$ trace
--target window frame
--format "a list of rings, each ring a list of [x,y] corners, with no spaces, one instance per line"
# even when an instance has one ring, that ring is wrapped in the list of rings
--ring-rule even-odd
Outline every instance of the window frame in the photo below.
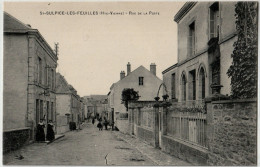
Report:
[[[143,86],[144,84],[144,77],[140,76],[139,79],[139,86]]]

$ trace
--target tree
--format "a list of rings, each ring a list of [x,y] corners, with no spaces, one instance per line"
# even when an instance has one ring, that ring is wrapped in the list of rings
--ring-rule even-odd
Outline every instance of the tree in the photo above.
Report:
[[[128,111],[128,105],[129,101],[136,101],[138,100],[140,96],[138,95],[138,91],[136,91],[132,88],[125,88],[122,92],[122,97],[121,101],[124,105],[125,106],[127,111]]]
[[[237,40],[234,44],[234,49],[232,55],[233,61],[227,73],[230,78],[231,76],[231,88],[232,92],[231,97],[237,99],[253,98],[257,97],[257,65],[258,57],[257,59],[258,49],[257,51],[258,43],[258,2],[251,2],[237,2],[235,9],[237,36]]]

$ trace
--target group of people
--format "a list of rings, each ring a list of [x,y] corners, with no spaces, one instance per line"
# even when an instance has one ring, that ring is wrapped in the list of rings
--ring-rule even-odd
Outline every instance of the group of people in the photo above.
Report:
[[[107,128],[109,124],[109,122],[106,117],[103,117],[103,120],[102,117],[99,118],[97,118],[98,122],[97,126],[99,129],[100,132],[101,130],[102,132],[103,128],[104,125],[106,131],[107,130],[109,129]],[[94,126],[95,122],[95,118],[92,119],[92,123]],[[110,125],[112,128],[113,131],[113,127],[114,123],[110,123],[112,124]]]
[[[44,133],[45,124],[43,123],[43,119],[41,119],[37,126],[36,137],[36,141],[45,141],[45,131]],[[50,120],[48,121],[47,130],[46,139],[47,141],[51,141],[55,139],[55,133],[54,133],[52,120]]]

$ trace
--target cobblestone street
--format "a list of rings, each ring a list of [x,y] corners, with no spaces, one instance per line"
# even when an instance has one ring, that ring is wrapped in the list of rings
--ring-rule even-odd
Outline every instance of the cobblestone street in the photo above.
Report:
[[[36,143],[26,146],[19,150],[5,154],[3,157],[3,161],[5,165],[139,165],[157,165],[147,157],[141,154],[139,151],[129,144],[110,131],[102,130],[104,131],[99,131],[96,125],[89,124],[85,124],[83,130],[79,131],[74,131],[66,133],[64,137],[50,144],[40,143]],[[25,159],[19,160],[14,157],[20,153]]]

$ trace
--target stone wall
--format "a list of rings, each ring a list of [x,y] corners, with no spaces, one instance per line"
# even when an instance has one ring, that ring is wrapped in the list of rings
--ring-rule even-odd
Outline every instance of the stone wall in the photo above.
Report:
[[[183,160],[187,161],[194,165],[207,165],[208,154],[207,150],[204,149],[193,145],[188,143],[171,137],[166,135],[163,135],[162,138],[162,144],[161,149],[165,152],[169,154],[179,158]]]
[[[31,131],[30,133],[30,128],[23,128],[21,129],[17,129],[5,131],[3,133],[3,151],[4,153],[18,149],[25,145],[29,143],[30,137]]]
[[[143,128],[145,127],[137,126],[136,129],[136,133],[135,135],[140,139],[152,145],[153,146],[155,146],[155,140],[153,131],[149,129]]]
[[[128,119],[126,118],[118,118],[116,121],[115,125],[116,125],[120,132],[127,134],[129,134],[129,132]]]
[[[217,101],[207,104],[207,108],[208,134],[209,151],[209,155],[208,164],[211,165],[256,165],[257,161],[257,153],[256,155],[257,147],[257,107],[256,100],[246,100],[234,101],[228,100],[230,101]]]

